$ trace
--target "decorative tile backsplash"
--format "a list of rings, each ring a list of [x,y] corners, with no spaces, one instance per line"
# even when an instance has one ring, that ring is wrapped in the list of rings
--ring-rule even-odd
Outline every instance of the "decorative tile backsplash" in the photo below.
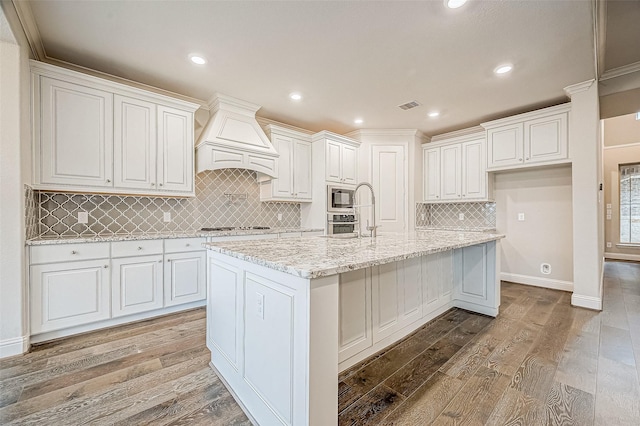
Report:
[[[466,203],[440,203],[436,204],[420,203],[416,203],[416,227],[425,227],[441,229],[463,229],[476,230],[495,229],[496,225],[496,207],[495,202],[470,202]],[[460,214],[464,214],[464,219],[460,221]]]
[[[29,199],[37,199],[39,228],[36,234],[43,237],[138,233],[145,232],[187,232],[205,227],[228,226],[300,227],[300,205],[295,203],[269,202],[259,202],[259,185],[256,181],[256,172],[242,169],[225,169],[204,172],[196,175],[196,197],[186,199],[159,197],[61,193],[35,191],[35,197],[30,197],[26,190],[27,220],[29,224]],[[78,224],[78,212],[88,212],[89,220],[87,224]],[[164,222],[164,213],[171,213],[171,222]]]

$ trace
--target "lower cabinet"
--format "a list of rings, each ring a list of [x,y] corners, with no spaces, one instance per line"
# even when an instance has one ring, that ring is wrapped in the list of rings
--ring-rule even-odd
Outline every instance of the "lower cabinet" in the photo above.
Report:
[[[30,267],[31,289],[31,333],[35,334],[98,321],[110,318],[109,269],[109,259],[92,260],[35,265]]]
[[[164,271],[164,306],[172,306],[206,299],[206,278],[205,269],[206,255],[205,251],[196,251],[198,252],[175,253],[165,254]]]
[[[153,255],[151,256],[141,256],[113,259],[112,266],[111,294],[112,298],[112,316],[117,317],[163,308],[163,255]]]

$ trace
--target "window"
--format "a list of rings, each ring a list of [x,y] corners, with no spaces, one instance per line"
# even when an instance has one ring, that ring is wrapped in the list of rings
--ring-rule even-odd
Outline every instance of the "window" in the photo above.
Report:
[[[640,244],[640,163],[635,164],[621,165],[619,170],[620,182],[620,243]]]

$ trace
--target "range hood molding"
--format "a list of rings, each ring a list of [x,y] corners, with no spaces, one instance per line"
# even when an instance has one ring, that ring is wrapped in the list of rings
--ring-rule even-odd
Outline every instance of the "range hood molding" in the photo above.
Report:
[[[222,94],[215,94],[210,104],[211,117],[202,132],[196,146],[196,173],[208,170],[214,170],[228,168],[239,168],[253,170],[276,178],[279,155],[256,120],[255,115],[260,106]]]

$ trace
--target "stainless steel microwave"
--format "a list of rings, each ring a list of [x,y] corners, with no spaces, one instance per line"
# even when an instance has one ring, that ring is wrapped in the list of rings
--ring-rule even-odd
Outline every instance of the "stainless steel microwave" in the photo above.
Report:
[[[354,189],[338,186],[333,186],[329,185],[327,188],[327,211],[330,213],[353,213],[353,209],[355,192]]]

